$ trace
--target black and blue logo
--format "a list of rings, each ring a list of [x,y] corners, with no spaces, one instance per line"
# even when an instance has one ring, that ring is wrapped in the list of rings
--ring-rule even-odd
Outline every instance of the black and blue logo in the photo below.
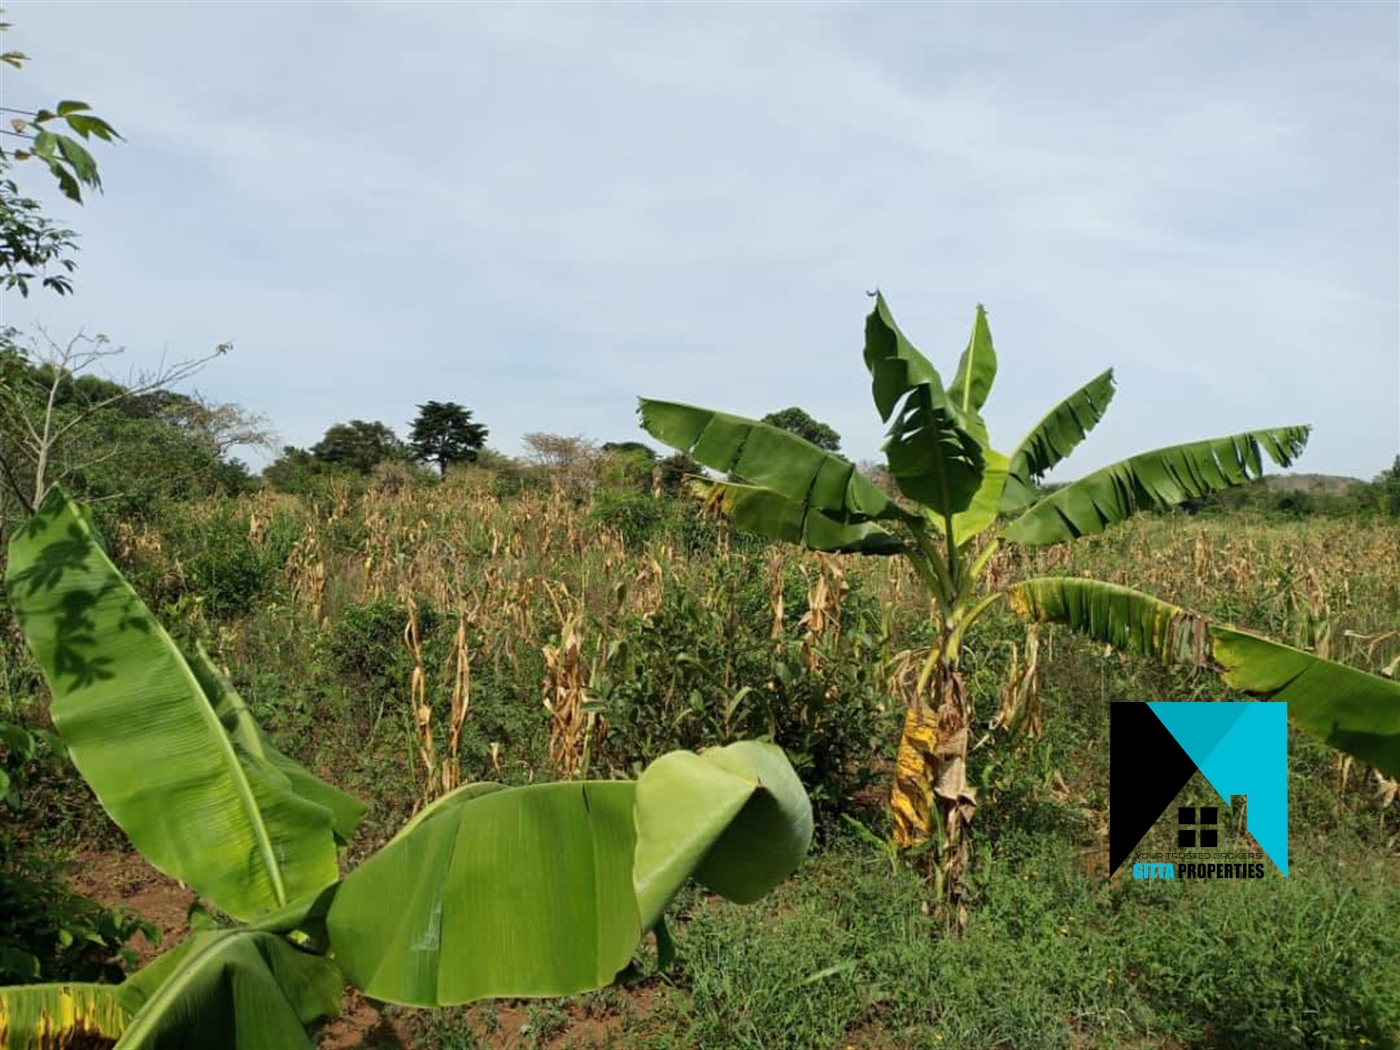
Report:
[[[1287,814],[1287,739],[1285,702],[1117,702],[1110,704],[1110,875],[1115,873],[1198,769],[1228,807],[1231,795],[1247,796],[1249,831],[1261,849],[1286,877],[1288,873]],[[1177,849],[1207,849],[1219,847],[1219,808],[1203,806],[1177,808]],[[1151,877],[1175,877],[1172,864],[1151,864]],[[1222,864],[1220,874],[1234,875]]]

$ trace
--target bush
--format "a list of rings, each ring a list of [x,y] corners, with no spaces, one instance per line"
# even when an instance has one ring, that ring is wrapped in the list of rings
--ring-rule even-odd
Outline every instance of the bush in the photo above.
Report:
[[[648,541],[658,534],[668,517],[666,502],[638,492],[605,490],[598,493],[590,513],[590,519],[615,531],[620,535],[627,550],[634,553],[643,549]]]
[[[842,611],[843,627],[808,644],[794,628],[806,610],[806,583],[792,570],[785,579],[786,630],[778,641],[769,638],[774,616],[764,571],[754,558],[746,565],[729,565],[716,580],[694,580],[698,593],[669,586],[657,611],[619,625],[602,680],[595,682],[591,694],[603,703],[609,733],[594,749],[601,760],[625,771],[640,768],[647,756],[673,749],[699,749],[747,738],[771,738],[784,748],[807,788],[819,820],[828,829],[839,814],[851,810],[861,789],[883,775],[895,725],[878,675],[885,643],[873,603],[853,590]]]
[[[388,697],[406,694],[414,664],[402,638],[408,619],[407,607],[395,599],[382,598],[367,603],[349,606],[330,624],[326,645],[334,669],[348,682],[350,716],[362,727],[369,728],[376,724]],[[441,618],[430,605],[420,603],[417,610],[420,644],[431,645]]]

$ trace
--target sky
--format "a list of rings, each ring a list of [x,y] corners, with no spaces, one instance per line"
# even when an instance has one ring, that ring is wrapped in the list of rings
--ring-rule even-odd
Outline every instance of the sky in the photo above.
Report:
[[[191,384],[202,394],[267,415],[283,443],[307,447],[340,420],[382,420],[405,436],[421,402],[457,401],[490,429],[489,445],[514,456],[531,430],[638,441],[637,395],[683,401],[756,417],[795,403],[837,430],[851,459],[874,459],[884,438],[861,355],[868,291],[881,288],[903,330],[950,380],[979,302],[986,303],[1001,369],[985,413],[995,445],[1009,452],[1046,409],[1106,367],[1114,366],[1119,392],[1107,417],[1055,477],[1062,481],[1142,450],[1257,428],[1311,422],[1314,436],[1294,470],[1372,478],[1400,452],[1400,5],[1393,3],[579,4],[53,3],[9,0],[5,44],[31,56],[23,72],[0,72],[0,105],[34,109],[68,97],[88,101],[127,141],[95,149],[105,189],[81,208],[60,199],[42,169],[20,168],[21,185],[82,237],[73,297],[3,292],[0,321],[60,338],[99,331],[127,349],[121,367],[146,368],[234,344]]]

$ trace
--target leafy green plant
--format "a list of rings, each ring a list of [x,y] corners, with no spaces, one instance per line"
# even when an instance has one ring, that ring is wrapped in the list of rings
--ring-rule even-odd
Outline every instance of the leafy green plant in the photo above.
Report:
[[[636,781],[574,781],[510,788],[477,782],[451,792],[417,814],[385,847],[342,879],[337,851],[354,833],[365,807],[273,748],[244,703],[201,648],[179,649],[111,563],[85,509],[56,487],[34,518],[11,538],[6,581],[11,607],[52,691],[51,716],[75,763],[108,812],[152,865],[192,887],[213,906],[245,926],[199,932],[119,985],[56,984],[0,989],[0,1028],[13,1048],[37,1047],[58,1036],[115,1038],[117,1047],[311,1047],[307,1028],[336,1012],[346,977],[374,999],[427,1008],[495,996],[555,996],[606,986],[627,968],[641,939],[652,930],[665,945],[663,911],[689,877],[740,904],[757,900],[795,869],[811,843],[812,817],[806,794],[779,748],[746,741],[702,754],[674,752],[652,762]]]
[[[1164,507],[1243,483],[1262,474],[1264,459],[1286,466],[1302,451],[1309,433],[1304,425],[1253,431],[1143,453],[1104,467],[1042,497],[1035,482],[1073,450],[1103,416],[1114,393],[1112,370],[1101,373],[1053,407],[1008,454],[993,447],[982,414],[998,369],[985,309],[978,307],[971,336],[950,384],[899,330],[882,295],[866,320],[864,357],[877,410],[890,427],[885,449],[887,471],[908,503],[892,498],[840,457],[786,431],[757,421],[675,402],[641,399],[641,424],[651,435],[732,479],[704,484],[710,498],[740,528],[817,550],[906,557],[936,608],[933,641],[911,681],[892,791],[894,842],[900,849],[936,845],[940,872],[954,889],[970,855],[970,830],[978,793],[968,774],[968,752],[976,707],[964,681],[963,644],[969,630],[1001,601],[1029,622],[1060,622],[1124,650],[1219,671],[1229,686],[1254,697],[1287,701],[1293,722],[1328,743],[1366,759],[1392,775],[1400,771],[1400,684],[1220,624],[1126,587],[1067,577],[1033,578],[1009,585],[987,574],[1002,547],[1040,548],[1095,535],[1142,509]],[[1008,729],[1035,723],[1034,658],[1013,665],[993,727]]]
[[[69,889],[60,863],[49,852],[18,836],[9,817],[33,804],[35,777],[61,767],[65,763],[63,744],[47,729],[28,729],[12,722],[0,722],[0,811],[6,814],[0,826],[0,984],[29,981],[120,979],[125,968],[134,967],[137,958],[127,942],[139,932],[155,943],[159,930],[122,909],[109,909]]]

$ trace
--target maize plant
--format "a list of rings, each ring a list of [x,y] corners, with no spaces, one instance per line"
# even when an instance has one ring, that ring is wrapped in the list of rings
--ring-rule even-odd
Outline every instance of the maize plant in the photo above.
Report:
[[[890,428],[884,449],[889,473],[904,499],[893,499],[849,462],[790,433],[754,420],[675,402],[641,399],[640,423],[651,435],[728,478],[698,483],[738,528],[819,551],[906,557],[932,601],[934,640],[907,700],[891,796],[894,845],[904,850],[933,840],[939,847],[939,874],[951,894],[967,857],[976,794],[967,777],[968,742],[975,712],[959,667],[967,634],[989,610],[1002,601],[1027,621],[1063,623],[1107,644],[1166,662],[1184,662],[1218,671],[1229,687],[1260,699],[1285,700],[1293,723],[1335,747],[1351,752],[1392,775],[1400,770],[1400,684],[1199,616],[1133,589],[1086,579],[1050,576],[1009,583],[991,578],[987,568],[1004,546],[1041,547],[1100,533],[1141,509],[1166,507],[1260,477],[1265,457],[1286,467],[1303,451],[1310,428],[1301,425],[1253,431],[1150,451],[1104,467],[1042,498],[1035,482],[1079,445],[1104,414],[1115,391],[1111,369],[1064,397],[1008,452],[993,447],[982,414],[998,369],[985,309],[978,306],[971,335],[950,385],[902,333],[878,292],[865,326],[864,356],[876,408]],[[1033,648],[1003,695],[1003,706],[1017,707],[1035,677]]]
[[[479,782],[455,788],[419,812],[383,849],[342,877],[339,850],[353,835],[365,806],[278,752],[203,648],[179,648],[115,568],[85,510],[55,487],[35,516],[11,538],[6,582],[10,604],[52,692],[51,716],[76,765],[110,815],[154,867],[186,883],[241,926],[199,932],[118,985],[68,983],[0,988],[0,1047],[116,1046],[120,1048],[311,1048],[309,1029],[338,1010],[346,978],[375,1000],[426,1007],[463,1003],[486,997],[558,996],[608,985],[623,971],[648,931],[667,949],[663,911],[689,876],[733,901],[753,902],[793,871],[811,843],[812,821],[809,799],[782,752],[770,744],[743,742],[699,754],[675,751],[652,762],[635,781],[571,781],[510,788]]]

